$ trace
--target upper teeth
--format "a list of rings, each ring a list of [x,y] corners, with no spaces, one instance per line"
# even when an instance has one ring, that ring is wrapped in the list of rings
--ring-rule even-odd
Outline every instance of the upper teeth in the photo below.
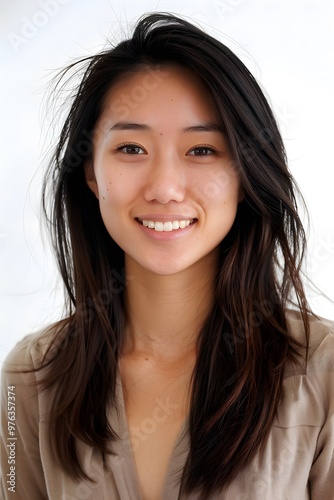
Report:
[[[191,220],[170,221],[164,222],[147,220],[143,220],[142,222],[143,226],[154,229],[156,231],[170,231],[175,230],[180,228],[184,228],[190,225],[193,221],[193,219],[189,219]]]

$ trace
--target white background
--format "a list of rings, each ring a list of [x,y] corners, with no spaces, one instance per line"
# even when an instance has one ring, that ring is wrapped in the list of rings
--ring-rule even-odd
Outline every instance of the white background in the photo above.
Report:
[[[311,217],[307,274],[321,291],[316,290],[306,281],[310,303],[318,314],[334,319],[334,304],[323,296],[334,298],[333,150],[333,96],[334,2],[326,0],[181,0],[156,1],[60,0],[1,0],[1,48],[2,68],[0,86],[1,113],[0,156],[0,308],[0,363],[16,342],[26,334],[42,327],[61,315],[62,296],[60,283],[46,238],[42,238],[40,227],[40,191],[42,175],[45,165],[45,153],[51,144],[48,129],[50,118],[46,113],[45,86],[58,69],[76,58],[93,54],[104,47],[107,38],[117,42],[129,34],[134,21],[145,12],[166,11],[186,16],[229,46],[243,61],[261,84],[275,111],[287,149],[290,168],[300,186],[308,204]]]

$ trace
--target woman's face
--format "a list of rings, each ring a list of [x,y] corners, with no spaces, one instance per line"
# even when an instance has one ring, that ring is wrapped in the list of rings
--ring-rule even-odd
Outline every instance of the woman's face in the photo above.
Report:
[[[213,105],[205,88],[188,70],[173,66],[163,69],[144,69],[123,79],[109,91],[102,114],[96,127],[93,145],[93,160],[85,169],[87,183],[98,199],[103,220],[110,235],[126,254],[126,262],[130,260],[148,271],[161,275],[177,273],[215,255],[219,244],[229,231],[234,221],[240,196],[239,179],[234,167],[227,139],[219,128]]]

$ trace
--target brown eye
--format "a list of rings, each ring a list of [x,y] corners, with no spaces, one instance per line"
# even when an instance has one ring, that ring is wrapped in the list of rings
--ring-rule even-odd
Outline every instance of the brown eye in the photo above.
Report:
[[[131,143],[127,144],[123,144],[118,147],[117,146],[117,151],[122,152],[128,155],[134,155],[145,154],[145,151],[139,146],[135,144],[129,144]]]
[[[204,146],[199,146],[197,147],[192,149],[188,154],[192,156],[207,156],[215,153],[214,149],[210,147]]]

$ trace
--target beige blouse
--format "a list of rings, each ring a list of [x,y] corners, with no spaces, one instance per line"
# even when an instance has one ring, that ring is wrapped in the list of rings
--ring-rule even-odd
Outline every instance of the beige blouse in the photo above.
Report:
[[[48,441],[48,428],[46,420],[48,409],[48,394],[44,392],[37,393],[36,386],[30,384],[36,375],[9,374],[6,370],[19,367],[32,367],[42,355],[48,340],[46,336],[33,334],[26,337],[15,346],[8,356],[4,364],[2,377],[1,464],[2,475],[0,487],[0,499],[27,500],[103,500],[141,500],[125,412],[122,386],[119,375],[117,383],[118,412],[112,411],[110,415],[111,425],[121,438],[114,444],[117,456],[108,458],[110,470],[106,474],[103,469],[100,454],[82,442],[78,443],[79,454],[86,473],[97,481],[95,485],[84,481],[78,483],[65,475],[55,462]],[[287,367],[284,385],[284,396],[266,446],[256,458],[234,481],[226,492],[210,497],[215,500],[334,500],[334,322],[312,319],[311,328],[311,355],[306,373],[292,366]],[[179,478],[187,456],[188,446],[187,419],[180,432],[170,460],[162,500],[197,500],[199,495],[179,496]],[[288,312],[293,334],[298,338],[303,339],[302,323],[297,313]]]

